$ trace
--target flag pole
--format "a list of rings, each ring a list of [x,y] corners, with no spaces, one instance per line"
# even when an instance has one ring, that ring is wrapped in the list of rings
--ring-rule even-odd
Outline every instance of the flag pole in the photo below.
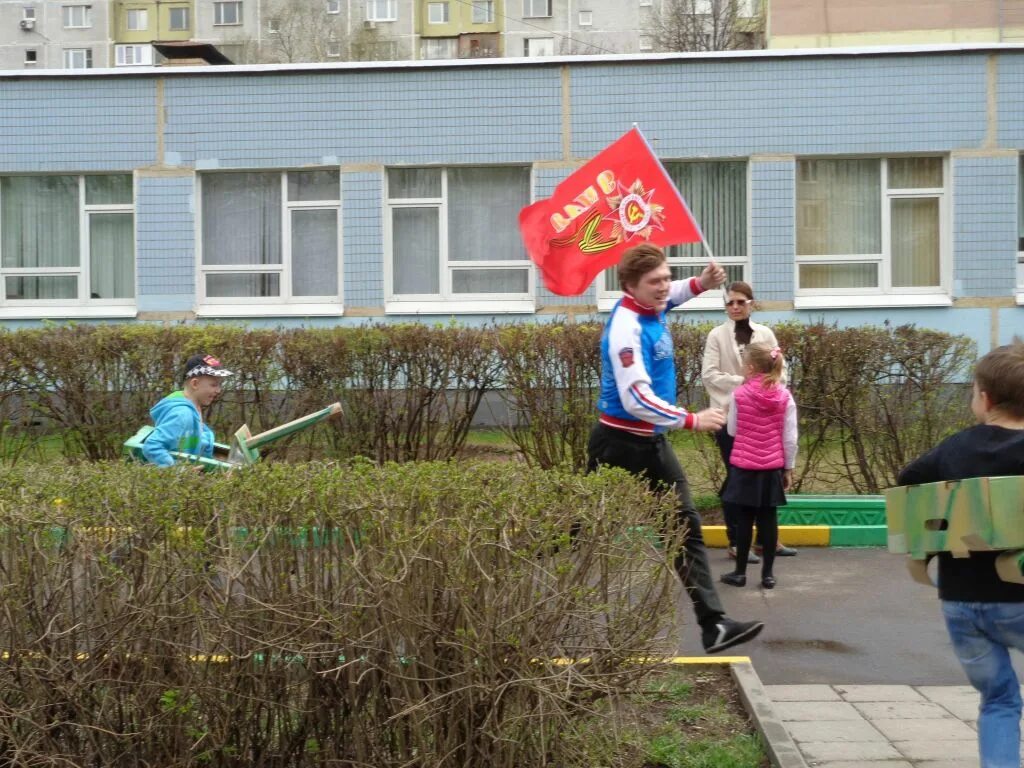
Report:
[[[708,256],[711,261],[715,261],[715,256],[711,248],[706,239],[702,238],[701,242]]]

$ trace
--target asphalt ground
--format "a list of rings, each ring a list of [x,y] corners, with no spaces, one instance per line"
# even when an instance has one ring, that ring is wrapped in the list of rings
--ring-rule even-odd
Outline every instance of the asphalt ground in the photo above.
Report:
[[[730,650],[726,653],[749,656],[761,680],[767,684],[808,684],[968,685],[951,648],[942,619],[936,590],[913,581],[906,569],[906,555],[894,555],[881,548],[804,548],[794,557],[777,559],[774,570],[779,585],[772,591],[760,589],[760,565],[748,567],[748,584],[744,589],[716,583],[728,615],[738,620],[764,620],[765,628],[758,639]],[[684,655],[703,655],[691,604],[682,594],[678,606],[684,621],[680,652]],[[724,549],[709,549],[710,560],[716,578],[733,567]],[[1014,654],[1019,677],[1024,681],[1024,656]]]

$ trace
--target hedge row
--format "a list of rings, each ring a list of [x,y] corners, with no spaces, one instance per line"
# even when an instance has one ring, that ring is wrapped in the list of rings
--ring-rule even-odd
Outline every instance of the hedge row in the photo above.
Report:
[[[677,578],[668,564],[681,534],[671,533],[662,551],[634,530],[657,525],[671,506],[619,471],[586,476],[513,464],[408,463],[400,465],[263,464],[246,473],[206,475],[100,462],[46,467],[26,464],[3,470],[0,485],[0,558],[3,622],[0,632],[0,761],[8,765],[211,766],[493,767],[582,766],[586,746],[562,736],[570,723],[592,711],[596,701],[633,688],[659,665],[635,664],[635,659],[664,656],[679,637],[672,628]],[[583,665],[558,663],[565,658],[590,660]],[[569,542],[573,523],[581,533]]]
[[[0,412],[4,460],[15,460],[37,435],[39,421],[59,433],[66,454],[96,460],[117,457],[122,441],[148,420],[148,407],[175,387],[183,359],[199,350],[214,352],[237,372],[208,416],[218,435],[228,435],[243,422],[259,431],[341,399],[346,417],[270,450],[301,459],[342,459],[360,455],[378,461],[452,458],[458,454],[486,394],[493,393],[505,406],[502,426],[530,465],[583,467],[587,432],[594,421],[599,382],[599,324],[551,324],[474,328],[415,325],[371,325],[355,328],[271,330],[218,326],[97,325],[0,332]],[[891,483],[898,468],[968,417],[962,390],[976,351],[969,339],[907,326],[843,328],[828,325],[789,323],[775,329],[789,361],[806,442],[801,476],[830,474],[859,491],[875,492]],[[677,344],[679,399],[694,408],[704,407],[705,397],[699,383],[702,352],[709,326],[673,319],[670,325]],[[716,454],[708,441],[699,441],[711,472],[718,472]]]

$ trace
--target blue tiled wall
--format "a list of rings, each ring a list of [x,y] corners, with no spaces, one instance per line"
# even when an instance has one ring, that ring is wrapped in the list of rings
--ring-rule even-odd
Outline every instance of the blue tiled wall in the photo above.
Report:
[[[750,237],[751,245],[751,270],[754,289],[758,298],[769,300],[787,300],[793,297],[795,277],[794,273],[795,235],[794,221],[795,209],[795,163],[791,161],[755,161],[750,163],[751,193]]]
[[[0,85],[0,172],[42,172],[123,171],[154,163],[156,156],[156,97],[155,80],[151,78],[91,78],[70,77],[62,79],[5,79]]]
[[[979,145],[985,135],[986,99],[986,55],[923,56],[919,55],[837,58],[693,59],[655,63],[633,62],[614,67],[582,64],[572,68],[571,92],[573,103],[572,135],[574,155],[589,157],[637,122],[662,158],[729,157],[765,153],[819,154],[942,151]]]
[[[335,156],[341,164],[367,162],[392,164],[493,162],[499,156],[503,162],[527,162],[561,157],[561,76],[558,67],[524,67],[508,68],[404,69],[167,78],[165,94],[168,106],[167,151],[179,153],[183,164],[201,163],[207,167],[286,167],[321,163],[323,156]]]
[[[187,311],[193,309],[195,302],[195,249],[194,180],[193,176],[175,177],[153,177],[139,175],[136,180],[137,278],[139,311]]]
[[[998,139],[1000,146],[1020,148],[1024,147],[1024,55],[999,55],[998,60],[997,112],[998,118]]]
[[[954,232],[953,236],[954,264],[954,296],[991,297],[1010,295],[1016,282],[1017,242],[1017,219],[1018,155],[995,157],[955,157],[953,163]]]
[[[383,220],[382,173],[342,173],[343,281],[345,307],[381,307],[384,301]]]

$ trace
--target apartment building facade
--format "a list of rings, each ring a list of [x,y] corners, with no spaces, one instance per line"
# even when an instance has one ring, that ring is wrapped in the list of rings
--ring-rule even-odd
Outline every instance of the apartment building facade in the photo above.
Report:
[[[110,0],[91,0],[87,2],[44,2],[40,0],[0,0],[0,69],[78,69],[113,66],[110,22]]]
[[[341,60],[431,60],[459,58],[531,57],[642,52],[658,50],[657,19],[668,0],[0,0],[0,69],[55,69],[153,65],[160,61],[152,42],[214,44],[234,63],[290,63]],[[740,23],[762,27],[762,0],[675,0],[689,4],[696,18],[710,18],[716,4],[734,4]],[[761,34],[751,36],[753,47],[760,47]]]
[[[768,0],[767,25],[767,47],[780,49],[878,45],[979,43],[1007,43],[1024,42],[1024,0],[853,0]]]

